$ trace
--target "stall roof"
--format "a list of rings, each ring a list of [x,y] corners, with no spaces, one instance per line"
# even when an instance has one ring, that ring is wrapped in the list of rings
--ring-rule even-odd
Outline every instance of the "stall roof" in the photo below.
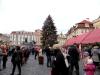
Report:
[[[78,44],[82,44],[80,43],[84,44],[93,43],[100,42],[100,29],[94,29],[94,30],[87,33],[85,33],[81,35],[79,35],[71,39],[68,39],[65,44],[65,46],[69,45],[73,45],[74,43]]]
[[[88,35],[89,36],[85,38],[82,42],[84,44],[93,43],[100,42],[100,29],[95,29]]]

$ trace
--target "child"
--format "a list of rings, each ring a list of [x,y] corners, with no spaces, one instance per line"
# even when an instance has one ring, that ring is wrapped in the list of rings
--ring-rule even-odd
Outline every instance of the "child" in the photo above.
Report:
[[[91,57],[90,59],[87,59],[87,62],[84,66],[85,74],[88,75],[94,75],[95,70],[96,68],[94,64],[93,65],[93,61]]]
[[[84,56],[83,61],[83,65],[87,64],[87,60],[90,59],[89,53],[86,51],[83,53],[83,58]]]

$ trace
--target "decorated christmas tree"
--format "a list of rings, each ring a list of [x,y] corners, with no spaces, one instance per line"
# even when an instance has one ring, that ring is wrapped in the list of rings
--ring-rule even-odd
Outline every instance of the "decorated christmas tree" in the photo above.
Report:
[[[52,47],[53,45],[57,43],[57,34],[56,27],[55,27],[52,19],[50,15],[49,15],[46,20],[45,19],[44,26],[42,28],[42,33],[41,42],[43,47],[48,46]]]

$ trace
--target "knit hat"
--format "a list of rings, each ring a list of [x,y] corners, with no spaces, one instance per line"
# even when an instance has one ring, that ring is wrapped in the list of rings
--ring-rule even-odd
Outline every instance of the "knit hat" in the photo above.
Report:
[[[86,57],[90,55],[89,54],[86,50],[84,53],[85,58]]]

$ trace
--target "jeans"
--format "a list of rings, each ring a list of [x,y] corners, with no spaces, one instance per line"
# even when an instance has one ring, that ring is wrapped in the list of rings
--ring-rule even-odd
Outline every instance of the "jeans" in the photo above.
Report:
[[[13,63],[13,65],[12,74],[10,75],[14,75],[14,73],[17,65],[18,68],[19,74],[20,75],[21,75],[21,64],[19,63]]]
[[[47,56],[47,67],[51,67],[51,56]]]

